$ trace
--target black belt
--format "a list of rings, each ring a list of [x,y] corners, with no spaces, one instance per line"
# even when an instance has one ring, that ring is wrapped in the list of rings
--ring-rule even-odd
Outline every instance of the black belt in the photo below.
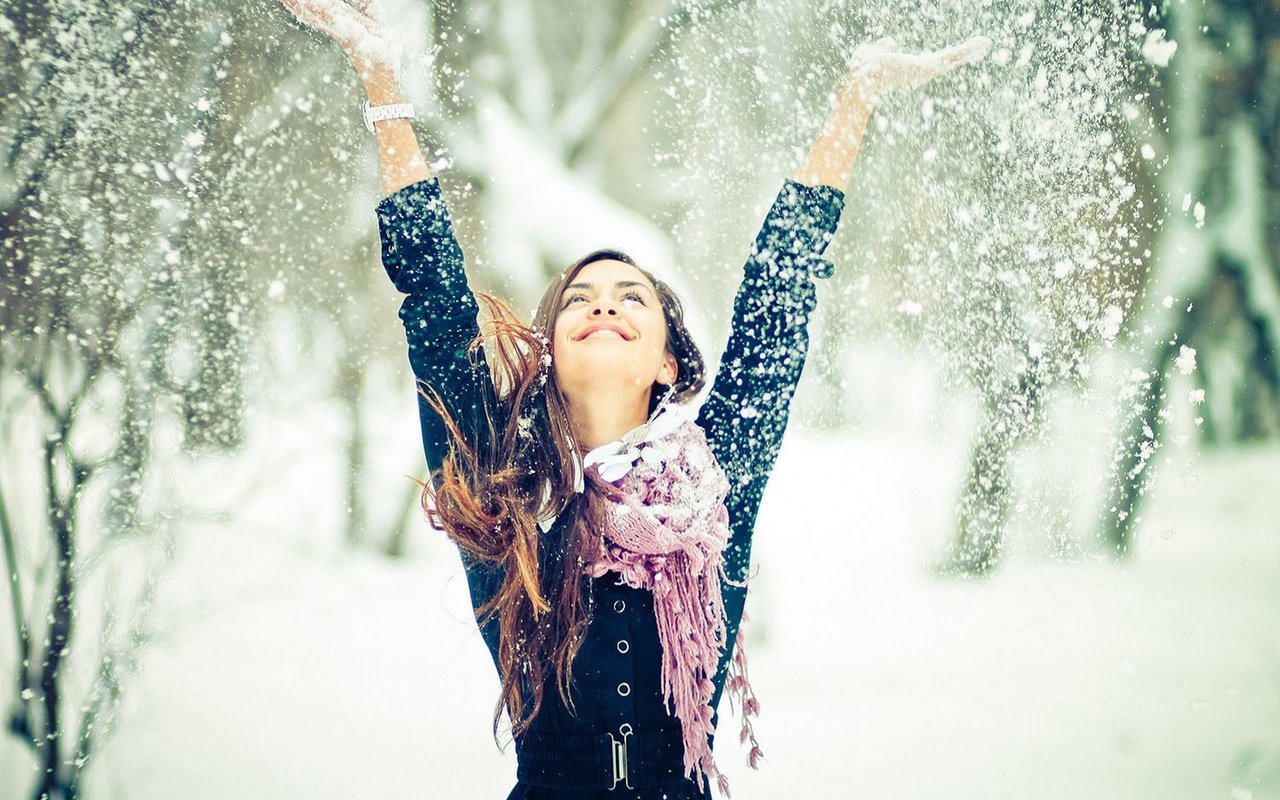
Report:
[[[641,789],[675,784],[683,781],[683,739],[679,728],[634,733],[630,724],[623,724],[617,734],[537,734],[530,732],[516,740],[518,781],[534,787],[562,789]]]

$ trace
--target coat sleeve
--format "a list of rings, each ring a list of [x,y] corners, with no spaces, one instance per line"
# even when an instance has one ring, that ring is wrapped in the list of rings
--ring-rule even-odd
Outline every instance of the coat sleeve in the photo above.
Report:
[[[409,360],[419,388],[435,390],[471,445],[482,448],[486,443],[482,426],[485,396],[493,397],[493,384],[481,349],[474,360],[468,357],[467,348],[478,333],[478,304],[466,280],[463,255],[436,177],[407,186],[383,199],[377,206],[383,265],[394,287],[405,295],[398,313],[406,332]],[[437,470],[449,451],[444,423],[419,394],[419,405],[424,451],[429,469]]]
[[[488,445],[485,408],[493,408],[494,386],[481,348],[471,359],[466,350],[479,332],[477,301],[466,280],[463,256],[436,176],[408,186],[384,198],[377,206],[382,263],[394,287],[405,296],[398,312],[406,333],[409,360],[419,388],[435,390],[470,446],[482,449]],[[419,392],[418,405],[426,464],[433,473],[442,466],[450,448],[444,423]],[[491,565],[475,562],[462,552],[474,608],[489,600],[500,582],[500,571]]]
[[[711,389],[700,410],[698,423],[703,427],[712,450],[726,474],[730,488],[726,499],[732,530],[724,562],[730,580],[740,581],[747,575],[752,531],[764,488],[776,460],[789,415],[790,404],[804,365],[808,348],[808,322],[816,304],[815,277],[829,277],[833,265],[820,257],[835,232],[844,203],[844,194],[833,186],[808,186],[788,179],[775,199],[752,246],[734,302],[730,335]]]

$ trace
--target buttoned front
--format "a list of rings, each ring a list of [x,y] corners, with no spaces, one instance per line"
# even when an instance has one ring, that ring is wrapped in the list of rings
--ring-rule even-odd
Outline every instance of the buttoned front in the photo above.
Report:
[[[555,740],[589,731],[605,735],[601,746],[609,745],[608,733],[619,741],[626,735],[634,740],[660,731],[678,739],[680,724],[667,713],[661,689],[661,648],[651,592],[619,584],[615,572],[596,578],[586,578],[593,612],[574,668],[571,694],[577,715],[568,711],[551,679],[544,690],[544,705],[529,733],[544,740]],[[621,784],[617,788],[574,791],[521,784],[510,794],[510,799],[545,800],[572,798],[634,798],[680,800],[711,797],[683,777],[680,750],[673,750],[666,764],[666,786],[630,789]],[[517,740],[517,753],[521,755],[521,743]]]
[[[618,584],[614,572],[589,580],[590,603],[595,609],[589,622],[586,635],[574,665],[573,697],[578,710],[578,719],[557,719],[550,714],[544,724],[534,720],[540,732],[569,732],[579,730],[583,721],[591,720],[603,731],[617,731],[622,724],[630,723],[637,731],[669,726],[672,721],[663,708],[660,683],[661,649],[656,621],[652,608],[652,595],[647,591]]]
[[[830,275],[831,264],[819,258],[834,231],[843,203],[843,194],[831,186],[807,186],[787,180],[777,196],[752,247],[734,303],[731,330],[713,384],[696,418],[730,487],[725,500],[731,534],[723,557],[727,581],[721,584],[728,644],[720,655],[711,706],[715,710],[722,694],[745,602],[748,567],[756,513],[779,448],[808,347],[807,324],[816,302],[813,278]],[[615,572],[583,579],[591,615],[573,667],[573,713],[565,706],[551,674],[544,688],[543,705],[527,733],[515,742],[520,778],[508,800],[688,800],[712,796],[684,776],[679,722],[668,713],[662,693],[662,652],[651,592],[626,585]],[[474,364],[466,358],[466,346],[478,333],[476,300],[467,286],[459,247],[435,177],[389,195],[378,205],[383,264],[395,287],[406,295],[399,313],[407,334],[410,362],[419,381],[433,388],[474,447],[486,447],[479,410],[494,391],[482,350]],[[442,421],[420,395],[419,412],[428,467],[438,471],[450,447]],[[501,583],[502,565],[474,561],[462,553],[473,604],[478,609],[492,597]],[[561,518],[540,534],[540,559],[550,575],[566,527]],[[497,620],[480,626],[495,666],[499,666]]]

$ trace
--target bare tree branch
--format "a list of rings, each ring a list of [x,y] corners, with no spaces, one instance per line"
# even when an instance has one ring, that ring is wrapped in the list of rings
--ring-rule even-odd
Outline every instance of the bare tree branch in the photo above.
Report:
[[[30,664],[31,642],[20,579],[21,571],[17,558],[15,543],[16,537],[3,488],[3,482],[0,480],[0,537],[2,537],[11,601],[19,664]],[[29,672],[25,669],[19,669],[18,674],[19,685],[18,702],[24,726],[31,718]],[[30,737],[24,736],[24,740]]]
[[[71,785],[80,785],[82,772],[88,764],[95,747],[112,728],[112,712],[124,694],[124,678],[135,675],[141,662],[141,654],[153,638],[151,619],[161,575],[173,562],[176,554],[175,539],[175,522],[186,517],[180,513],[165,519],[165,538],[160,563],[147,570],[147,578],[133,607],[134,615],[130,633],[123,643],[113,647],[114,612],[103,625],[104,652],[100,658],[97,676],[83,711],[74,755],[71,761]]]
[[[545,133],[549,132],[552,99],[548,91],[552,81],[542,50],[538,43],[537,17],[532,13],[531,0],[508,0],[503,6],[503,12],[500,16],[500,32],[509,54],[510,71],[513,82],[512,100],[526,121],[534,128]]]

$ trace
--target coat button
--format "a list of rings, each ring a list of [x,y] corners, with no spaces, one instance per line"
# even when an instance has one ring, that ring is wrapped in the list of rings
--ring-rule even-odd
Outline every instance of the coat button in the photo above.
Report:
[[[619,653],[624,654],[629,651],[629,643],[625,640],[620,640],[617,644],[617,649]]]
[[[617,689],[617,693],[621,696],[625,697],[629,695],[631,691],[631,688],[628,683],[624,682],[618,685]]]
[[[625,602],[620,599],[614,602],[613,607],[616,613],[622,613],[625,609]]]

